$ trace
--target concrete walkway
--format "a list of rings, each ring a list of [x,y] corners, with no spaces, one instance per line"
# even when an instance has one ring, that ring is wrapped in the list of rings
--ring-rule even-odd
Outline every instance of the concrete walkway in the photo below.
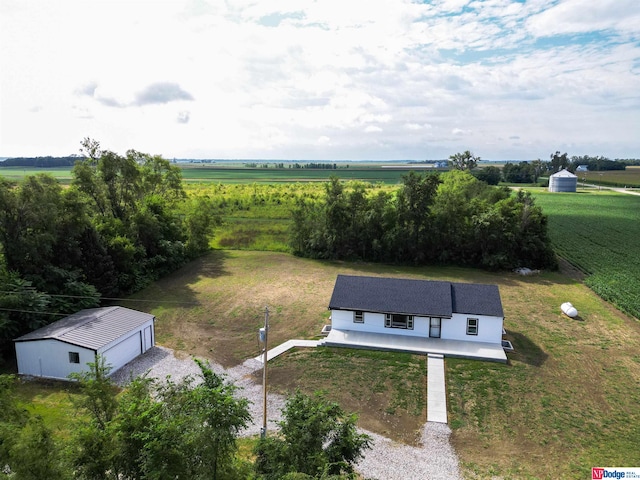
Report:
[[[271,349],[267,353],[267,361],[271,360],[276,357],[282,354],[292,348],[299,347],[317,347],[320,341],[314,340],[297,340],[289,340]],[[262,354],[254,358],[258,361],[262,363],[264,358]]]
[[[447,409],[444,364],[444,359],[443,355],[429,353],[427,357],[427,422],[447,423]]]

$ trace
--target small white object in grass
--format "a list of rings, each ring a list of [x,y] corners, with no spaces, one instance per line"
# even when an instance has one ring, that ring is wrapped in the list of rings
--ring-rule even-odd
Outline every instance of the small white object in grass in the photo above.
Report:
[[[576,308],[569,302],[566,302],[561,305],[561,309],[564,314],[571,318],[575,318],[578,314],[578,312]]]

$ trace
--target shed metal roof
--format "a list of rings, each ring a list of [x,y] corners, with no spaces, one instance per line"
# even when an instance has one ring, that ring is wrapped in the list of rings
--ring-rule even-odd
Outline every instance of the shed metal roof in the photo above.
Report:
[[[451,317],[453,313],[485,315],[503,317],[503,311],[498,287],[494,285],[455,283],[451,282],[380,277],[338,275],[329,305],[330,310],[356,310],[440,317]]]
[[[15,339],[16,342],[50,339],[56,339],[71,344],[91,349],[96,351],[132,331],[140,327],[149,321],[154,319],[154,315],[119,306],[107,307],[82,310],[74,314]]]

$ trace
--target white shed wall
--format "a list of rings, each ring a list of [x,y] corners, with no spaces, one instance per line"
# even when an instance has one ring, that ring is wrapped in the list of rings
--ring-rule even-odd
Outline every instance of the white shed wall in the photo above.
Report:
[[[38,376],[60,379],[67,379],[71,372],[87,371],[87,363],[96,361],[96,352],[90,349],[69,344],[56,339],[44,339],[19,342],[15,343],[19,374]],[[106,364],[111,365],[111,374],[155,345],[155,340],[153,319],[135,330],[109,344],[102,348],[98,349],[97,354],[103,356]],[[69,362],[69,352],[78,352],[80,356],[80,362],[77,364]]]
[[[112,373],[126,364],[152,347],[154,343],[153,328],[153,321],[151,320],[126,336],[122,337],[102,348],[97,352],[104,357],[107,364],[111,365],[111,371]],[[145,330],[147,330],[147,334],[145,336]],[[145,337],[149,337],[147,342]]]
[[[15,346],[18,365],[18,374],[37,376],[59,379],[68,379],[69,374],[86,370],[86,363],[95,362],[95,351],[69,344],[53,339],[46,339],[22,342],[16,342]],[[69,363],[69,352],[79,352],[80,363]]]

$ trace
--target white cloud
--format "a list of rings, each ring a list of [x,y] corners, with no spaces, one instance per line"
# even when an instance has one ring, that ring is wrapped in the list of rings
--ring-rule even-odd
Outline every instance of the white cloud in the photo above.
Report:
[[[76,151],[81,138],[94,136],[107,148],[119,151],[134,148],[174,157],[199,155],[207,157],[384,158],[444,158],[457,151],[471,149],[484,158],[546,158],[562,141],[593,154],[636,157],[640,142],[632,126],[640,124],[640,90],[639,3],[629,0],[590,2],[574,0],[446,0],[424,3],[407,0],[351,1],[284,0],[278,3],[243,0],[225,3],[201,0],[186,3],[133,1],[124,3],[90,0],[60,2],[5,0],[0,5],[1,155],[64,154]]]
[[[526,23],[528,31],[535,36],[547,36],[559,34],[588,33],[609,30],[624,34],[631,33],[637,40],[638,28],[640,21],[640,3],[635,0],[600,0],[593,2],[586,2],[582,0],[565,0],[529,18]]]

